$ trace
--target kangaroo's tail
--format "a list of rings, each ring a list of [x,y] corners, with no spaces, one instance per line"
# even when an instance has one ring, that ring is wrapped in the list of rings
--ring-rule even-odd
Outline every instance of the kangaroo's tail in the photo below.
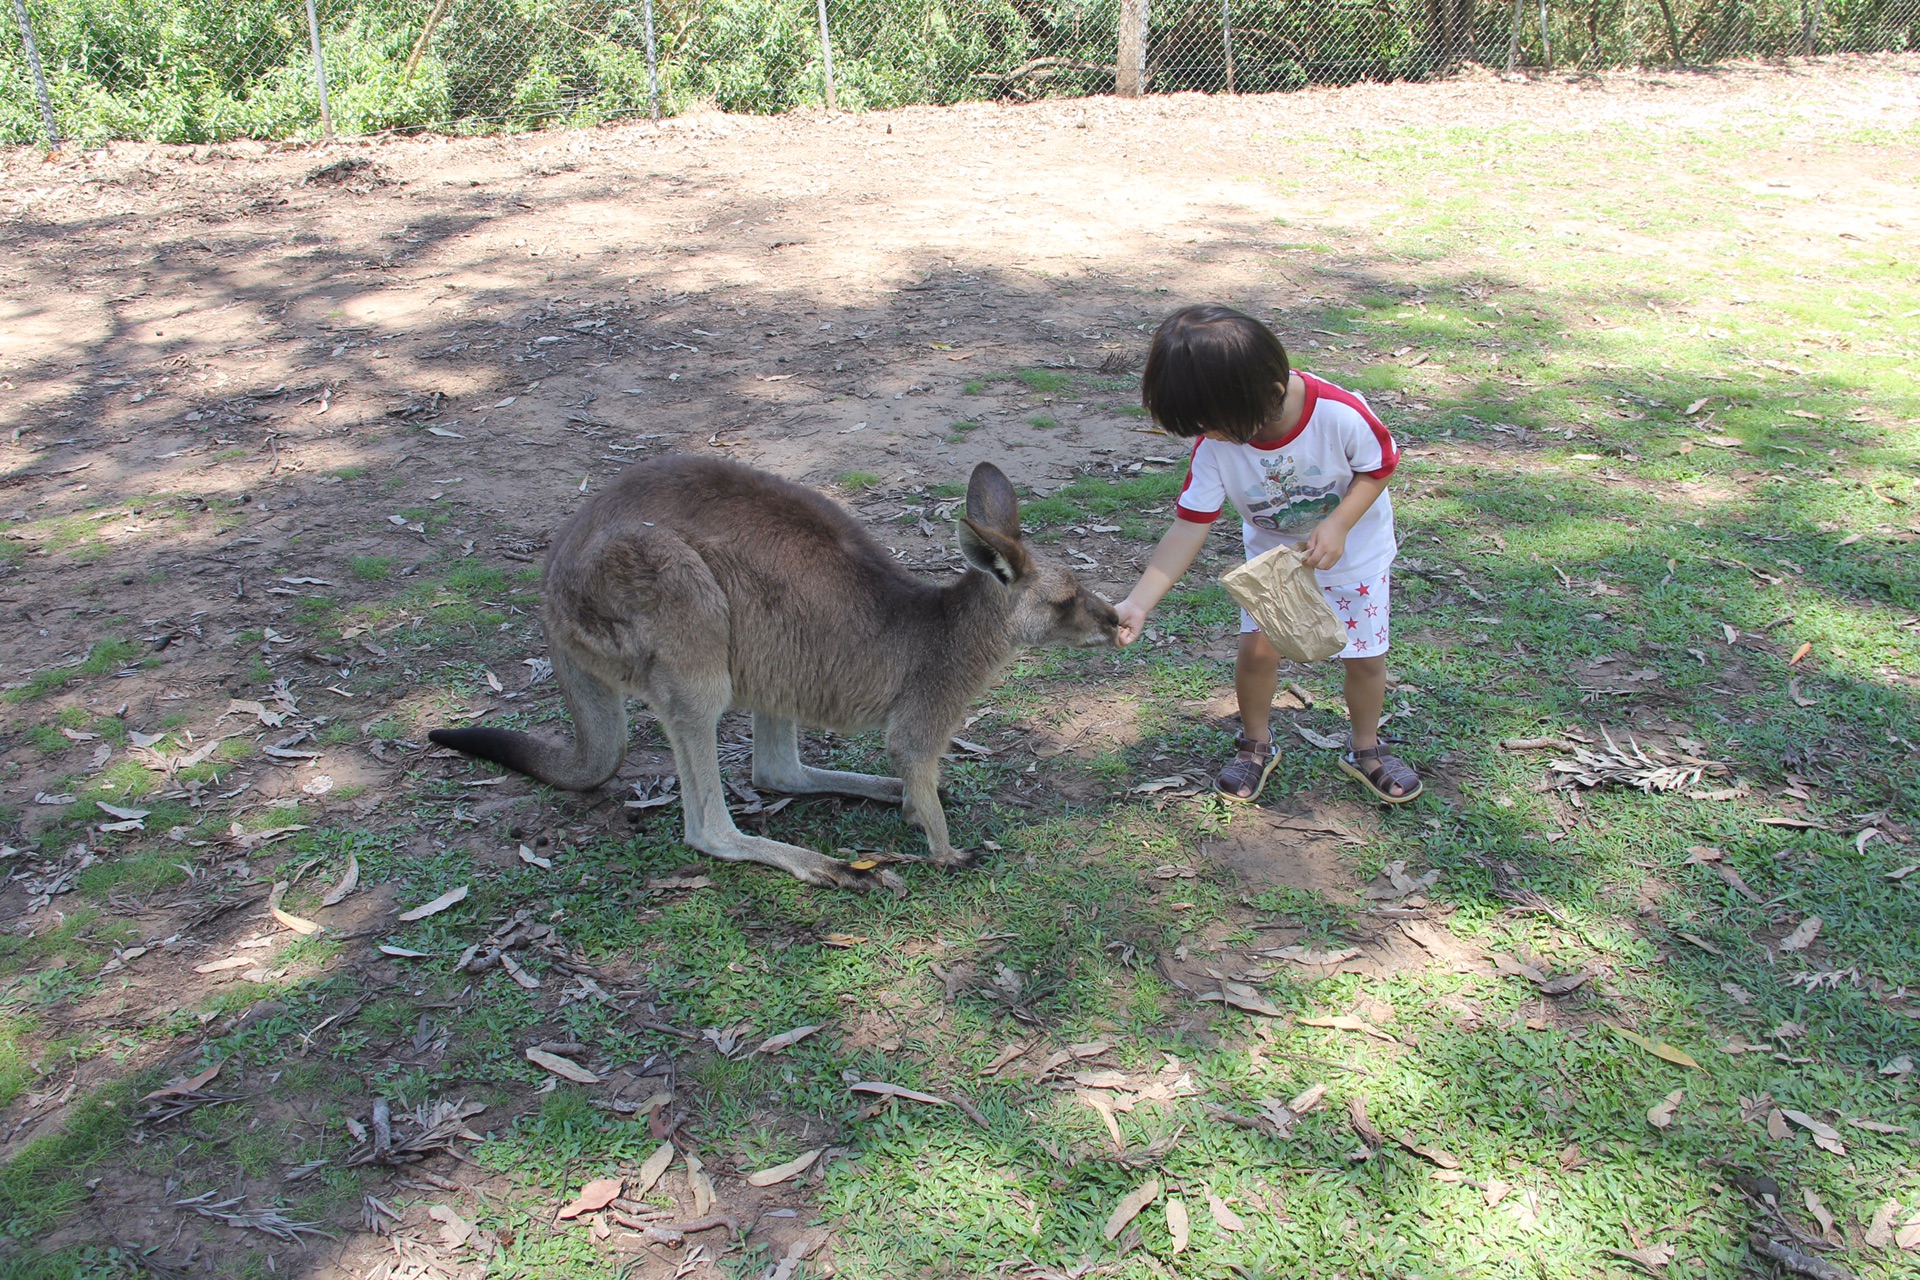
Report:
[[[435,729],[427,735],[434,743],[501,766],[555,787],[577,791],[593,790],[615,774],[626,756],[627,724],[624,692],[579,669],[556,659],[555,667],[577,732],[572,746],[561,746],[519,731],[494,728]]]

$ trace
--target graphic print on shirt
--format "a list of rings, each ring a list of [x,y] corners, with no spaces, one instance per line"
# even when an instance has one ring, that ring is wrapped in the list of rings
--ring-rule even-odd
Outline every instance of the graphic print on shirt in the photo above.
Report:
[[[1315,484],[1311,477],[1303,479],[1298,475],[1294,458],[1284,452],[1258,458],[1263,477],[1264,498],[1249,500],[1242,515],[1246,523],[1280,534],[1305,538],[1317,524],[1338,507],[1342,499],[1337,479],[1329,477],[1325,483]],[[1311,467],[1311,472],[1318,473],[1319,467]]]

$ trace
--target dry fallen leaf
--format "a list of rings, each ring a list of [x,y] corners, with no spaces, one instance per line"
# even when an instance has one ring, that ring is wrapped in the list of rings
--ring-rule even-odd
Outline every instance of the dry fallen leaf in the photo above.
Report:
[[[1814,1217],[1820,1228],[1820,1232],[1823,1237],[1832,1238],[1835,1219],[1816,1192],[1811,1188],[1804,1188],[1803,1193],[1803,1201],[1809,1213]]]
[[[1920,1212],[1916,1212],[1895,1236],[1894,1242],[1901,1250],[1908,1251],[1920,1249]]]
[[[1777,1141],[1784,1141],[1791,1137],[1791,1130],[1779,1108],[1770,1109],[1766,1118],[1766,1129],[1770,1139]]]
[[[1657,1273],[1675,1258],[1675,1250],[1671,1245],[1657,1243],[1630,1250],[1605,1249],[1605,1253],[1635,1261],[1650,1271]]]
[[[574,1200],[559,1210],[557,1216],[561,1220],[575,1219],[582,1214],[603,1209],[622,1193],[623,1183],[621,1178],[603,1178],[590,1181],[584,1185]]]
[[[1165,1207],[1165,1217],[1168,1231],[1171,1241],[1171,1251],[1176,1254],[1184,1252],[1188,1246],[1190,1239],[1190,1215],[1183,1201],[1177,1197],[1169,1197]]]
[[[1684,1089],[1675,1089],[1662,1101],[1648,1111],[1647,1118],[1650,1124],[1659,1129],[1664,1129],[1670,1126],[1673,1120],[1678,1106],[1684,1096]]]
[[[803,1173],[823,1154],[825,1148],[818,1148],[805,1153],[791,1161],[747,1175],[746,1181],[754,1187],[766,1187],[786,1181]]]
[[[1489,1178],[1485,1185],[1484,1196],[1487,1207],[1492,1208],[1498,1205],[1512,1190],[1511,1184],[1507,1184],[1496,1178]]]
[[[284,927],[304,936],[308,936],[322,931],[322,926],[317,923],[291,914],[283,910],[279,904],[283,896],[290,886],[285,880],[275,883],[269,895],[268,905],[271,916]]]
[[[674,1158],[675,1150],[671,1142],[663,1142],[643,1164],[636,1177],[631,1198],[636,1199],[649,1193],[664,1174]]]
[[[1782,1108],[1781,1113],[1784,1118],[1808,1131],[1816,1145],[1836,1155],[1846,1155],[1846,1149],[1838,1130],[1798,1110]]]
[[[378,949],[382,954],[398,958],[425,958],[431,953],[396,946],[389,944],[379,944]]]
[[[429,1218],[442,1224],[441,1229],[440,1247],[447,1251],[455,1250],[466,1244],[476,1231],[476,1225],[464,1219],[449,1206],[436,1204],[429,1207],[428,1212]]]
[[[1395,1141],[1405,1150],[1428,1160],[1443,1170],[1458,1170],[1461,1166],[1461,1161],[1455,1156],[1443,1149],[1430,1145],[1423,1145],[1417,1142],[1411,1133],[1403,1130],[1396,1136]]]
[[[1879,1074],[1885,1076],[1900,1076],[1912,1073],[1915,1068],[1913,1058],[1909,1055],[1902,1054],[1888,1062],[1879,1069]]]
[[[1616,1026],[1612,1028],[1624,1038],[1652,1054],[1674,1064],[1698,1070],[1705,1070],[1692,1056],[1684,1051],[1664,1042],[1656,1042],[1638,1034]]]
[[[338,884],[324,895],[320,904],[325,907],[335,906],[358,888],[359,868],[356,856],[350,853],[348,867]]]
[[[568,1059],[537,1048],[529,1048],[524,1052],[527,1060],[556,1075],[580,1084],[597,1084],[601,1079],[593,1072]]]
[[[1379,1150],[1384,1144],[1384,1139],[1368,1117],[1366,1102],[1364,1096],[1356,1095],[1349,1099],[1348,1105],[1350,1124],[1353,1130],[1370,1153]]]
[[[1108,1131],[1116,1153],[1123,1153],[1126,1148],[1124,1139],[1117,1120],[1117,1116],[1110,1101],[1100,1094],[1081,1092],[1076,1095],[1081,1102],[1098,1113]]]
[[[1808,641],[1801,644],[1790,658],[1787,665],[1791,667],[1796,666],[1811,653],[1813,647],[1812,642]]]
[[[525,989],[532,990],[539,989],[542,985],[539,979],[527,970],[511,956],[503,952],[499,957],[503,969],[515,983]]]
[[[687,1152],[685,1156],[688,1182],[694,1198],[694,1216],[698,1218],[708,1216],[714,1200],[714,1187],[710,1176],[705,1171],[704,1163],[692,1152]]]
[[[1247,1011],[1271,1017],[1283,1017],[1283,1011],[1253,988],[1242,983],[1222,980],[1220,990],[1201,993],[1197,998],[1203,1001],[1222,1001]]]
[[[1303,1017],[1295,1019],[1299,1025],[1353,1031],[1364,1031],[1368,1025],[1356,1015],[1343,1015]]]
[[[1887,1134],[1904,1134],[1908,1132],[1905,1126],[1899,1125],[1863,1118],[1849,1118],[1846,1122],[1849,1126],[1876,1133]]]
[[[1109,1216],[1103,1231],[1104,1238],[1110,1241],[1116,1239],[1139,1212],[1158,1197],[1161,1189],[1159,1180],[1154,1178],[1123,1197]]]
[[[945,1099],[886,1082],[868,1081],[858,1081],[848,1086],[850,1092],[860,1092],[937,1105],[949,1105]]]
[[[199,1091],[219,1074],[225,1064],[223,1060],[191,1077],[176,1084],[161,1088],[144,1096],[141,1101],[153,1101],[164,1097],[195,1093]]]
[[[397,918],[404,923],[428,917],[446,909],[464,900],[468,894],[468,886],[463,885],[448,891],[423,904],[401,914]]]
[[[1220,1197],[1209,1188],[1207,1192],[1207,1199],[1210,1212],[1217,1226],[1228,1232],[1238,1232],[1244,1229],[1245,1223],[1235,1212],[1230,1209]]]
[[[253,965],[257,963],[255,957],[235,956],[220,960],[203,963],[194,967],[194,972],[204,974],[219,972]]]
[[[776,1054],[792,1046],[821,1029],[821,1023],[796,1027],[788,1031],[768,1038],[758,1046],[757,1052],[761,1054]]]
[[[1817,915],[1807,917],[1785,938],[1779,944],[1780,950],[1787,952],[1803,950],[1812,943],[1817,936],[1823,924],[1822,919]]]
[[[1713,869],[1728,887],[1750,901],[1757,903],[1764,899],[1747,884],[1736,868],[1725,862],[1712,863]]]
[[[1894,1234],[1892,1228],[1892,1223],[1900,1208],[1898,1202],[1888,1199],[1877,1209],[1864,1233],[1863,1241],[1870,1248],[1885,1248],[1893,1243]]]

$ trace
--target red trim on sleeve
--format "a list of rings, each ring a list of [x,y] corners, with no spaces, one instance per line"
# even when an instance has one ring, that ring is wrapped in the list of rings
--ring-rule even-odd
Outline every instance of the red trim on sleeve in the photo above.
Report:
[[[1392,475],[1399,461],[1399,450],[1389,431],[1359,396],[1316,377],[1302,373],[1302,377],[1308,389],[1310,405],[1314,398],[1324,398],[1347,406],[1357,411],[1369,425],[1382,451],[1382,465],[1377,469],[1360,473],[1376,479],[1386,479]]]
[[[1176,519],[1199,524],[1210,524],[1217,520],[1223,508],[1217,508],[1211,512],[1201,512],[1186,506],[1181,502],[1176,502]],[[1193,464],[1200,446],[1204,441],[1204,437],[1196,439],[1190,455],[1189,470],[1182,484],[1181,498],[1191,485],[1193,476]]]

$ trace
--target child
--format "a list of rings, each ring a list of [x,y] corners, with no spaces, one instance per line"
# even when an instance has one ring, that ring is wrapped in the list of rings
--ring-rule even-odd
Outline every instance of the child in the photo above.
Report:
[[[1138,638],[1152,609],[1191,565],[1226,500],[1238,509],[1247,559],[1283,544],[1299,548],[1347,630],[1350,644],[1342,653],[1352,737],[1340,765],[1380,801],[1396,804],[1412,800],[1424,790],[1417,773],[1378,742],[1389,634],[1389,568],[1397,549],[1387,482],[1399,459],[1393,439],[1361,398],[1320,379],[1291,371],[1285,348],[1264,324],[1225,305],[1188,306],[1166,318],[1155,334],[1143,376],[1142,402],[1164,431],[1196,442],[1172,527],[1163,536],[1129,596],[1117,606],[1122,645]],[[1278,761],[1269,721],[1280,656],[1244,611],[1234,680],[1242,728],[1235,759],[1222,768],[1215,785],[1223,796],[1241,802],[1255,800]]]

